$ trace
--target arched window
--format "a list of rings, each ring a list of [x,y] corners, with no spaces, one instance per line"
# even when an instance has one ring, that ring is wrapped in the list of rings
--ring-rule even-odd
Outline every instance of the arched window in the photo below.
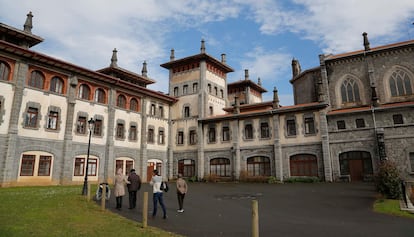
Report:
[[[247,159],[247,171],[249,176],[269,176],[271,175],[270,160],[268,157],[264,157],[259,156],[255,157],[252,157]]]
[[[101,103],[105,103],[105,92],[102,88],[98,88],[97,90],[96,88],[94,99],[95,102]]]
[[[89,100],[90,96],[90,90],[89,86],[85,84],[81,84],[79,87],[78,98],[82,99]]]
[[[9,68],[8,64],[7,64],[4,62],[0,61],[0,80],[4,80],[7,81],[9,77],[10,72],[10,68]]]
[[[50,91],[53,92],[57,93],[62,94],[63,90],[63,86],[64,84],[63,80],[59,77],[56,76],[52,78],[50,85]]]
[[[313,155],[309,154],[299,154],[290,157],[290,170],[291,176],[309,176],[316,177],[318,176],[318,172],[317,157]]]
[[[119,95],[117,101],[117,106],[122,108],[126,108],[126,97],[123,95]]]
[[[138,111],[138,100],[134,98],[133,97],[130,101],[130,110],[134,111]]]
[[[44,74],[37,70],[33,70],[35,71],[32,71],[31,76],[29,80],[29,86],[41,89],[43,89],[45,79]]]
[[[357,83],[354,79],[350,78],[348,78],[344,80],[341,86],[341,89],[342,103],[347,103],[358,102],[360,101],[359,88]]]
[[[210,174],[215,175],[222,177],[230,177],[231,173],[230,162],[230,160],[226,158],[217,158],[210,160]]]
[[[195,176],[195,161],[191,159],[184,159],[178,161],[178,172],[180,175],[181,173],[183,177],[191,177]]]
[[[392,73],[389,80],[390,88],[391,92],[391,96],[395,97],[398,96],[412,95],[413,93],[412,88],[412,84],[410,78],[408,74],[405,70],[399,69],[398,69]]]

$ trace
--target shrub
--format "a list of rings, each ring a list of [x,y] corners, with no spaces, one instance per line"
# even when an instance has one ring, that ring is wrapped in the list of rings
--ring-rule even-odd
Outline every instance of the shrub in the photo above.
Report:
[[[218,182],[220,178],[219,177],[218,175],[214,174],[210,174],[206,176],[204,177],[206,178],[204,178],[206,182]]]
[[[386,160],[386,161],[381,162],[379,166],[378,173],[375,178],[377,191],[389,199],[398,199],[400,198],[402,194],[401,185],[401,180],[399,176],[399,172],[394,162]]]
[[[291,177],[284,180],[285,183],[298,183],[296,182],[303,183],[313,183],[320,182],[320,179],[317,177],[300,176],[296,177]]]
[[[269,184],[273,184],[278,182],[278,181],[275,176],[272,176],[268,177],[267,183],[268,182]]]

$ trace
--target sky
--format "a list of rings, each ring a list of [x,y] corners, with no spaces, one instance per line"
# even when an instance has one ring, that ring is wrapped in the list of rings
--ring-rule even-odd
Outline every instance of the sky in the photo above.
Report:
[[[226,54],[227,64],[235,70],[227,75],[228,83],[244,79],[244,70],[249,69],[249,79],[256,82],[260,79],[262,85],[268,92],[263,94],[263,101],[272,101],[274,87],[277,88],[281,105],[293,105],[293,90],[289,81],[292,77],[291,62],[293,58],[299,60],[302,71],[319,66],[319,54],[336,54],[363,49],[362,33],[367,32],[371,47],[414,39],[414,0],[240,0],[126,0],[118,1],[96,0],[72,0],[68,1],[46,0],[0,0],[0,22],[22,30],[27,13],[31,11],[34,16],[32,33],[45,40],[31,49],[68,62],[93,70],[98,70],[109,66],[113,48],[117,48],[118,66],[141,75],[143,61],[147,62],[148,76],[157,82],[147,87],[153,90],[168,93],[168,71],[159,65],[169,61],[171,49],[175,50],[175,60],[200,53],[201,40],[205,39],[206,53],[221,61],[221,54]]]

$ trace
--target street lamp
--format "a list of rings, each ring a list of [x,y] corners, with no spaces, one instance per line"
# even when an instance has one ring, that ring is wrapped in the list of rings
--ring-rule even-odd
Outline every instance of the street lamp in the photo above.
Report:
[[[82,195],[87,195],[88,191],[88,174],[89,158],[90,150],[91,138],[92,132],[94,128],[95,120],[92,118],[91,117],[89,121],[88,119],[89,137],[87,152],[86,166],[84,182],[83,186]]]

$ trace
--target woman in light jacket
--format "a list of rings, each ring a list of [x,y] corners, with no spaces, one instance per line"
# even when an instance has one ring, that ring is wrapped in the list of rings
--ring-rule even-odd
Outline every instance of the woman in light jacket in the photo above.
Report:
[[[115,185],[114,190],[116,198],[116,209],[121,210],[122,204],[122,198],[125,194],[125,184],[128,183],[129,183],[126,176],[124,176],[121,168],[119,168],[115,176]]]

